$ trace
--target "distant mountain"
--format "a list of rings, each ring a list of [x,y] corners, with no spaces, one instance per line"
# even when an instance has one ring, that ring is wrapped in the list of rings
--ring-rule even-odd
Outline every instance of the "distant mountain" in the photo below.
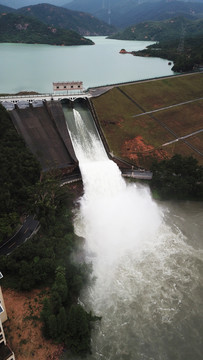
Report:
[[[125,29],[125,30],[113,35],[111,38],[119,39],[124,40],[132,40],[163,41],[167,41],[175,39],[180,39],[180,37],[184,38],[191,37],[197,37],[203,36],[203,19],[199,20],[192,21],[188,19],[181,17],[177,17],[177,18],[160,21],[149,21],[137,24],[136,24]]]
[[[177,1],[173,1],[169,2],[145,3],[139,5],[138,4],[134,10],[125,14],[125,18],[119,20],[119,27],[123,28],[130,25],[142,22],[148,20],[152,20],[154,21],[159,20],[163,20],[168,19],[179,16],[182,16],[186,18],[192,19],[203,18],[203,3],[196,3]]]
[[[47,2],[51,4],[53,4],[57,6],[61,6],[64,5],[65,2],[68,3],[72,0],[49,0],[45,1],[41,0],[42,1],[38,0],[0,0],[0,4],[8,6],[16,9],[22,7],[30,5],[35,5],[40,3]]]
[[[115,32],[115,28],[99,20],[92,15],[81,12],[65,9],[61,7],[57,7],[49,4],[41,4],[37,5],[31,6],[21,8],[16,11],[19,13],[28,16],[36,18],[41,21],[49,25],[59,28],[63,29],[67,29],[75,31],[84,36],[95,35],[107,35],[111,34]]]
[[[93,14],[102,9],[108,9],[109,5],[109,0],[73,0],[70,2],[65,0],[63,6],[73,10],[82,11]],[[116,4],[122,2],[119,0],[111,0],[110,2],[111,8],[113,8],[117,5]],[[129,0],[124,0],[127,1]]]
[[[159,2],[160,0],[65,0],[63,6],[69,8],[73,10],[82,11],[92,13],[94,13],[103,9],[108,10],[110,9],[113,10],[116,8],[126,10],[126,9],[130,10],[133,6],[147,2],[147,3],[151,2],[152,3]],[[203,0],[190,0],[190,2],[196,2],[203,3]],[[178,0],[181,1],[186,2],[189,0]],[[169,0],[162,0],[164,2],[171,1]]]
[[[63,6],[73,10],[87,11],[102,20],[112,24],[119,28],[124,28],[132,24],[138,23],[147,20],[161,20],[181,15],[190,18],[194,18],[203,17],[203,0],[186,2],[182,1],[170,1],[166,0],[160,1],[153,0],[149,1],[137,0],[75,0]]]
[[[58,29],[52,26],[47,25],[34,18],[26,17],[20,14],[10,13],[6,15],[0,14],[0,42],[25,43],[30,43],[57,45],[90,45],[94,43],[88,39],[86,39],[77,33],[75,32],[63,29]]]
[[[0,14],[3,13],[7,13],[15,11],[14,10],[14,9],[7,6],[1,5],[0,6]]]

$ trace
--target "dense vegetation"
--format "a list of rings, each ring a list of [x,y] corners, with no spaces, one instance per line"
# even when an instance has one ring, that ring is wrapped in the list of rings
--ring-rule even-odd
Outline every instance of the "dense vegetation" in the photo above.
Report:
[[[149,46],[146,50],[131,53],[137,56],[148,56],[165,58],[174,62],[173,71],[180,72],[189,71],[203,63],[203,46],[202,42],[203,32],[203,20],[191,21],[181,17],[173,19],[159,22],[147,22],[139,24],[129,28],[122,32],[114,36],[117,38],[133,40],[133,39],[140,40],[156,40],[160,43]]]
[[[0,14],[3,13],[13,12],[11,11],[15,10],[7,6],[1,5],[0,6]]]
[[[112,34],[115,30],[115,28],[99,20],[92,15],[76,11],[73,11],[59,7],[48,4],[39,4],[39,5],[20,8],[17,13],[27,16],[31,16],[53,27],[75,31],[80,34],[85,36],[92,35],[107,35]]]
[[[166,41],[161,41],[159,44],[157,50],[157,45],[153,45],[148,47],[148,49],[142,51],[136,52],[136,55],[146,56],[159,57],[171,60],[174,62],[174,66],[172,68],[173,71],[178,72],[183,72],[190,71],[199,67],[199,65],[203,63],[203,50],[202,35],[201,35],[194,38],[190,37],[186,38],[183,45],[182,49],[179,49],[180,42],[178,40]]]
[[[124,30],[113,35],[112,38],[124,40],[136,40],[159,41],[167,41],[176,39],[180,39],[181,36],[186,37],[194,37],[198,36],[203,35],[203,20],[189,20],[183,17],[172,18],[167,20],[161,21],[152,21],[142,22],[138,24],[128,27]]]
[[[98,319],[85,311],[83,307],[79,305],[77,300],[80,294],[81,289],[88,281],[91,271],[91,266],[86,264],[81,260],[79,264],[73,261],[73,252],[76,252],[81,241],[77,240],[73,232],[72,217],[71,206],[72,208],[72,202],[70,194],[65,187],[60,187],[57,178],[54,173],[43,175],[40,181],[35,184],[31,190],[30,198],[31,208],[36,213],[41,225],[41,229],[38,234],[7,257],[5,256],[0,257],[1,269],[5,275],[4,278],[8,286],[12,286],[19,290],[28,291],[36,287],[50,287],[44,300],[44,304],[41,316],[43,323],[43,333],[46,338],[51,338],[58,342],[63,343],[74,352],[82,355],[91,352],[91,347],[90,343],[92,322]]]
[[[0,15],[0,42],[28,43],[32,44],[36,43],[40,44],[61,45],[90,45],[94,43],[92,41],[83,37],[76,32],[63,29],[57,29],[52,26],[48,26],[36,19],[19,15],[12,13],[5,15]]]
[[[21,291],[29,291],[36,287],[48,288],[41,316],[44,336],[64,344],[74,352],[82,355],[91,352],[91,347],[90,343],[92,322],[98,319],[85,311],[83,307],[79,305],[77,300],[83,287],[89,280],[91,272],[91,266],[84,263],[82,254],[77,264],[73,259],[81,240],[74,235],[72,221],[72,196],[66,187],[60,187],[59,180],[59,173],[54,170],[48,174],[41,174],[39,165],[30,153],[14,128],[6,111],[0,106],[0,133],[1,178],[0,182],[1,196],[1,215],[0,224],[1,238],[10,235],[21,214],[28,212],[36,215],[42,227],[36,236],[22,245],[8,256],[0,256],[1,270],[4,274],[4,285],[13,287]]]
[[[153,177],[151,183],[152,190],[156,190],[161,199],[174,199],[183,200],[187,199],[199,200],[203,200],[203,167],[198,165],[197,160],[192,157],[183,157],[180,155],[176,154],[169,160],[164,160],[160,162],[155,161],[151,168],[153,173]]]
[[[20,214],[27,213],[28,209],[27,198],[30,190],[30,186],[34,185],[38,180],[40,175],[40,165],[26,147],[24,141],[17,133],[12,123],[8,114],[0,104],[0,162],[1,166],[0,187],[0,242],[11,235],[19,222]]]
[[[111,21],[111,24],[119,28],[124,28],[131,25],[145,21],[152,20],[154,21],[168,19],[177,16],[183,16],[192,19],[203,18],[203,4],[197,1],[196,2],[190,1],[191,2],[177,1],[167,1],[145,0],[141,1],[135,0],[110,0],[111,12],[109,17],[109,0],[75,0],[63,6],[69,9],[82,11],[90,13],[102,20],[106,22]]]

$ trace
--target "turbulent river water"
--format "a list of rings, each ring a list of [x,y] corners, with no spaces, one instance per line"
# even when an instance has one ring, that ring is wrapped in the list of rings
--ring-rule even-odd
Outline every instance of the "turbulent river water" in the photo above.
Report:
[[[93,263],[93,274],[96,279],[93,285],[85,290],[80,300],[84,303],[86,308],[92,310],[98,315],[103,316],[101,321],[93,332],[92,341],[92,355],[88,356],[88,360],[177,360],[200,360],[202,355],[202,291],[201,282],[203,258],[203,253],[199,243],[200,235],[200,222],[194,223],[197,238],[193,240],[193,233],[192,228],[184,233],[181,229],[185,218],[181,217],[178,208],[174,211],[173,205],[169,204],[162,205],[155,202],[152,198],[148,187],[132,184],[127,184],[122,177],[120,171],[115,163],[109,160],[97,133],[89,117],[78,104],[74,110],[70,110],[75,121],[70,121],[68,125],[81,170],[84,187],[84,194],[80,201],[80,206],[75,219],[75,230],[78,235],[85,238],[85,244],[86,260]],[[192,203],[185,203],[185,213],[189,212]],[[199,204],[199,216],[202,216],[202,204]],[[192,214],[194,222],[198,218]]]

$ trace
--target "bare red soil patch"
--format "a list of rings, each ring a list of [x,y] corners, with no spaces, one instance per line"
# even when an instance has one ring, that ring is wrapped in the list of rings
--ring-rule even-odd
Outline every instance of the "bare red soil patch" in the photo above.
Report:
[[[42,360],[58,360],[63,350],[61,345],[54,344],[50,341],[48,341],[43,338],[41,329],[42,325],[39,319],[40,313],[42,309],[42,301],[44,296],[40,290],[34,290],[28,293],[21,293],[8,289],[4,289],[3,292],[8,319],[4,324],[4,328],[7,341],[15,354],[16,360],[29,360],[33,359]]]
[[[140,136],[138,136],[133,139],[125,141],[123,146],[122,149],[122,156],[129,159],[134,160],[137,164],[141,166],[141,164],[139,164],[141,157],[142,159],[142,165],[143,163],[143,158],[148,158],[150,154],[150,156],[157,159],[158,160],[162,160],[168,157],[168,156],[167,152],[161,149],[155,149],[152,145],[146,144],[145,145],[144,139]]]

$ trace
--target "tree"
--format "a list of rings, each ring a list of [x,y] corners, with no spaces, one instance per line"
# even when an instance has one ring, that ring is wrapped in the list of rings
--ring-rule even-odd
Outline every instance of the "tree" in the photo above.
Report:
[[[52,291],[51,292],[52,296],[52,300],[54,308],[56,308],[58,305],[58,309],[60,307],[59,305],[63,304],[66,302],[68,294],[68,288],[65,276],[65,268],[60,266],[59,265],[56,269],[55,274],[55,281],[52,287]]]
[[[48,331],[51,338],[54,339],[57,337],[57,320],[55,315],[53,314],[51,314],[48,319]]]
[[[0,242],[8,237],[10,237],[19,223],[19,219],[22,213],[27,213],[29,207],[28,194],[30,186],[34,185],[39,178],[40,174],[40,166],[38,162],[28,149],[23,140],[18,134],[9,116],[9,114],[0,104],[0,162],[1,166],[0,187]]]
[[[19,269],[20,281],[20,287],[22,290],[26,290],[28,291],[32,289],[35,282],[35,281],[32,275],[32,265],[27,262],[24,259],[21,263],[20,270]]]
[[[41,318],[43,322],[43,326],[42,331],[43,329],[43,335],[46,337],[44,338],[48,338],[50,337],[49,330],[49,319],[52,313],[49,299],[47,298],[46,297],[43,301],[43,309],[41,313]]]
[[[195,199],[199,200],[203,199],[203,167],[198,165],[197,160],[190,156],[188,157],[183,157],[179,154],[175,154],[172,158],[168,160],[164,160],[160,162],[155,161],[152,166],[151,169],[153,173],[153,177],[151,183],[152,189],[156,189],[160,195],[164,199],[168,199],[172,198],[179,199]]]
[[[67,328],[67,315],[64,307],[62,305],[57,316],[57,328],[59,340],[60,338],[63,342],[64,338]]]
[[[74,353],[78,353],[82,355],[82,354],[91,353],[91,337],[90,324],[88,320],[88,315],[81,305],[77,304],[78,305],[72,305],[69,312],[68,321],[69,338],[68,341],[70,345],[71,349]]]
[[[58,171],[50,171],[49,173],[43,174],[38,182],[32,187],[30,187],[30,192],[29,192],[31,207],[31,212],[36,214],[41,223],[43,219],[43,226],[49,228],[51,223],[56,223],[56,218],[59,214],[63,208],[63,206],[68,206],[70,199],[70,195],[68,191],[64,188],[60,186],[60,180]]]

